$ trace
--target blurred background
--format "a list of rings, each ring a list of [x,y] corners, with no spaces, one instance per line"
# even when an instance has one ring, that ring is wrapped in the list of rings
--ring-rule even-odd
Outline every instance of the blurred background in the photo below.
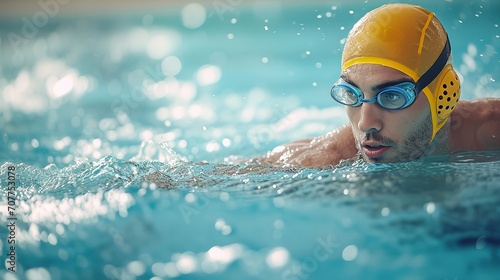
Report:
[[[259,156],[279,144],[301,138],[321,135],[347,122],[343,107],[333,102],[329,95],[330,87],[340,74],[339,68],[342,49],[348,32],[354,23],[368,11],[383,4],[397,1],[260,1],[238,0],[176,1],[86,1],[64,0],[14,1],[0,0],[0,161],[22,162],[42,166],[52,163],[63,167],[79,159],[96,160],[107,155],[128,160],[142,151],[142,159],[158,160],[160,143],[191,161],[230,162],[235,159]],[[418,4],[435,12],[449,32],[455,65],[463,82],[463,99],[488,96],[499,97],[499,20],[500,2],[495,0],[460,1],[455,0],[400,1]]]

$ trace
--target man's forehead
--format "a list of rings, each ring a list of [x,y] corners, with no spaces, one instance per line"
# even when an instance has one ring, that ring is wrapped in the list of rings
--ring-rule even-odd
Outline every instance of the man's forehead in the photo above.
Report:
[[[358,64],[352,66],[348,68],[342,72],[340,77],[347,82],[354,86],[359,87],[362,85],[368,86],[374,90],[393,85],[403,82],[414,82],[412,78],[404,73],[398,70],[388,67],[380,65],[374,64]]]
[[[341,76],[348,76],[355,75],[353,76],[374,75],[381,76],[394,77],[401,78],[406,77],[412,81],[411,77],[400,71],[396,69],[389,67],[381,65],[375,64],[358,64],[351,66],[346,69],[342,72]]]

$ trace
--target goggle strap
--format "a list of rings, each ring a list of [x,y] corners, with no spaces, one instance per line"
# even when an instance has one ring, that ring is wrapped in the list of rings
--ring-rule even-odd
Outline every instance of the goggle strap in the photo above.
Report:
[[[446,43],[442,51],[434,63],[420,78],[416,83],[416,92],[417,94],[421,91],[433,81],[439,74],[443,70],[447,63],[451,53],[451,46],[449,41],[448,34]]]

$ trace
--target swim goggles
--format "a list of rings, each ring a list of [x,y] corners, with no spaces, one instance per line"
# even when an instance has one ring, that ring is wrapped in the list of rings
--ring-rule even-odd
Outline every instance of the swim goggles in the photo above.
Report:
[[[364,99],[364,95],[360,89],[353,86],[345,81],[341,77],[333,86],[330,91],[330,94],[333,99],[342,104],[355,107],[359,106],[363,103],[376,103],[385,109],[392,110],[396,110],[405,108],[411,105],[414,101],[416,97],[416,87],[414,83],[408,82],[403,82],[396,85],[384,88],[380,91],[372,99]]]

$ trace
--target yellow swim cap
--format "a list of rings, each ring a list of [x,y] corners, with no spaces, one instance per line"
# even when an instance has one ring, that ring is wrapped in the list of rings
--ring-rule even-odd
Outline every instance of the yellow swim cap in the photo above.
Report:
[[[417,93],[423,91],[429,101],[433,128],[431,141],[446,122],[449,116],[455,107],[460,97],[460,81],[451,64],[451,48],[445,29],[433,13],[421,7],[408,4],[387,4],[369,12],[356,23],[348,35],[342,57],[342,72],[353,65],[364,64],[376,64],[386,66],[400,71],[411,77],[416,84]]]

